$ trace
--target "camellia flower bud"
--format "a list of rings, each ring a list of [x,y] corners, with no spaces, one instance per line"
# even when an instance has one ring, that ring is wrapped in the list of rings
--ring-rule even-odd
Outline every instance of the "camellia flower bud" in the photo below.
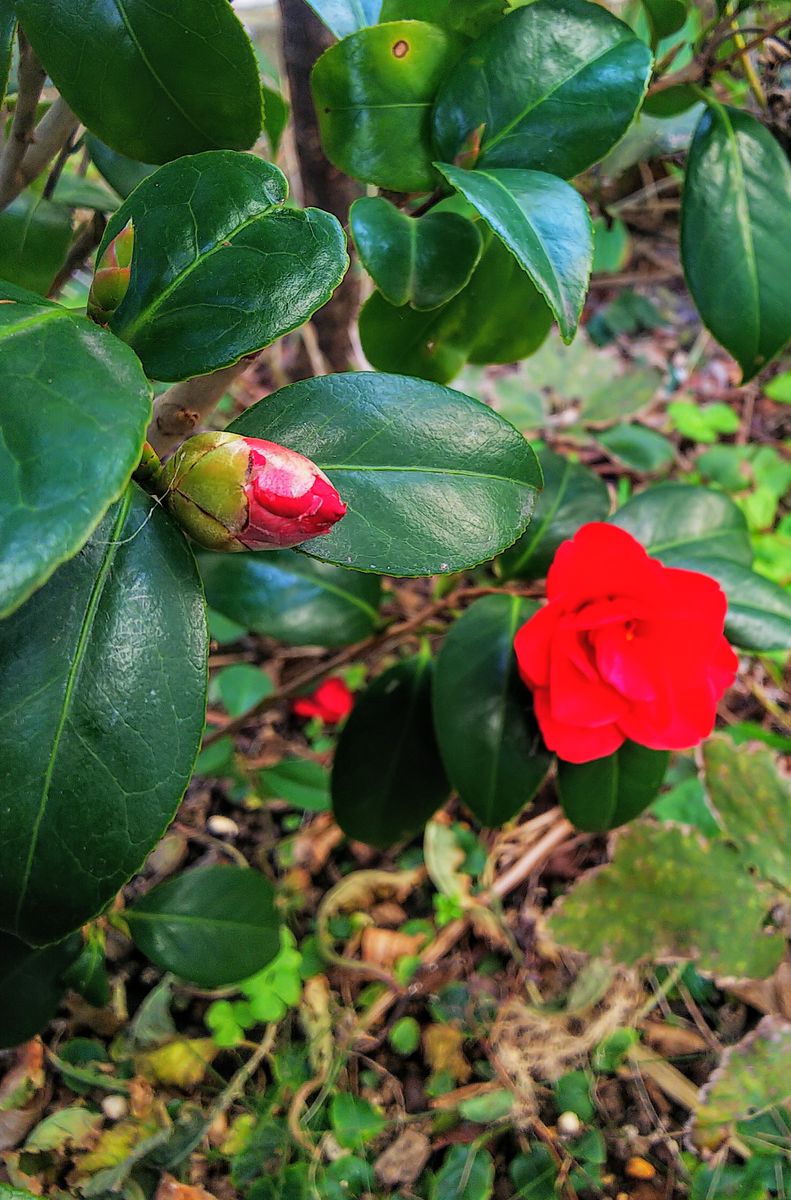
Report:
[[[301,454],[271,442],[223,432],[209,432],[188,439],[163,468],[167,504],[173,515],[196,542],[212,550],[234,551],[288,548],[329,532],[333,525],[345,515],[346,507],[335,488],[319,468]]]
[[[88,299],[87,315],[97,323],[106,325],[123,300],[129,285],[134,244],[134,229],[131,220],[126,227],[112,240],[97,264]]]

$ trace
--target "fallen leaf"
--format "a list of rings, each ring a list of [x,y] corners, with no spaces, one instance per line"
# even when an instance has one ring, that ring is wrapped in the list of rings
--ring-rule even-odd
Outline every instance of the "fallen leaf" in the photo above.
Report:
[[[181,1183],[171,1175],[164,1174],[155,1194],[155,1200],[217,1200],[214,1196],[202,1188]]]
[[[399,1135],[379,1156],[374,1165],[374,1170],[378,1180],[385,1187],[391,1188],[401,1185],[409,1185],[415,1182],[421,1174],[431,1154],[431,1145],[428,1138],[417,1129],[408,1129]]]
[[[177,1087],[183,1090],[191,1090],[200,1084],[205,1076],[206,1070],[220,1050],[211,1038],[193,1039],[179,1038],[160,1047],[135,1055],[135,1065],[138,1073],[150,1081]]]

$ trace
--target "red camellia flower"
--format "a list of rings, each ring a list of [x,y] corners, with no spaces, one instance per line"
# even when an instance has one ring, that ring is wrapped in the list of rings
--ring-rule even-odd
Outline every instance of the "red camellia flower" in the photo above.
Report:
[[[350,714],[355,698],[344,680],[339,677],[329,677],[312,694],[295,700],[292,707],[295,714],[302,717],[319,718],[328,724],[337,724]]]
[[[715,580],[698,572],[666,567],[651,557],[634,537],[612,524],[589,523],[560,546],[547,576],[547,604],[516,633],[515,648],[521,678],[533,692],[536,715],[546,746],[567,762],[582,763],[614,753],[627,739],[656,750],[685,749],[697,744],[712,731],[718,702],[735,677],[738,660],[723,634],[727,600]]]

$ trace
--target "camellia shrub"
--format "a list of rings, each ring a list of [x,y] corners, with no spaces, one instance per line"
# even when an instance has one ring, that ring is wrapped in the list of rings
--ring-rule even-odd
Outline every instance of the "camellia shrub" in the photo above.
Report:
[[[466,365],[512,364],[537,352],[555,326],[564,344],[576,337],[595,255],[608,231],[589,209],[599,165],[649,123],[684,115],[695,124],[683,169],[681,252],[688,289],[706,327],[752,380],[791,338],[791,165],[767,115],[743,84],[746,49],[735,5],[646,0],[629,25],[591,0],[316,0],[313,6],[338,39],[315,63],[311,89],[327,158],[368,189],[351,207],[347,231],[373,287],[359,314],[359,339],[373,370],[322,375],[277,389],[218,432],[215,405],[254,355],[305,323],[330,300],[350,266],[345,230],[332,214],[292,204],[284,173],[254,150],[264,129],[275,158],[283,100],[262,82],[252,45],[228,1],[0,0],[0,98],[5,97],[0,198],[0,1042],[11,1046],[44,1027],[67,985],[103,1002],[102,917],[110,917],[157,966],[206,989],[255,977],[282,947],[273,887],[260,871],[213,867],[184,871],[118,910],[114,900],[165,832],[190,781],[205,727],[208,643],[206,609],[296,644],[352,647],[380,630],[381,577],[439,577],[432,597],[455,618],[436,654],[426,638],[356,697],[334,676],[294,707],[304,717],[344,722],[330,784],[335,818],[347,836],[383,848],[416,836],[452,793],[488,828],[515,819],[551,775],[566,817],[581,830],[608,831],[640,815],[660,791],[670,753],[707,740],[742,653],[791,649],[789,593],[753,569],[753,547],[742,511],[722,490],[677,481],[649,487],[612,509],[608,488],[584,465],[529,442],[494,409],[447,386]],[[772,971],[783,945],[768,923],[777,873],[732,848],[751,839],[722,808],[724,834],[706,853],[699,837],[640,824],[622,838],[613,863],[566,898],[549,923],[558,941],[633,962],[655,950],[698,956],[703,969],[758,975]],[[731,899],[730,918],[718,935],[686,934],[672,900],[688,884],[688,921]],[[631,929],[619,921],[636,862],[660,898]],[[88,296],[73,284],[87,261],[93,274]],[[668,880],[656,864],[672,860],[679,875]]]

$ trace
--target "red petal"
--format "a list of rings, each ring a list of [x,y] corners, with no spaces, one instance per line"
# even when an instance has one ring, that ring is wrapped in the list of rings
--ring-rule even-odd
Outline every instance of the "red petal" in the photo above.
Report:
[[[623,744],[625,736],[615,723],[592,728],[583,727],[558,721],[550,710],[548,691],[541,689],[534,694],[535,713],[545,744],[563,760],[579,764],[611,754]]]

